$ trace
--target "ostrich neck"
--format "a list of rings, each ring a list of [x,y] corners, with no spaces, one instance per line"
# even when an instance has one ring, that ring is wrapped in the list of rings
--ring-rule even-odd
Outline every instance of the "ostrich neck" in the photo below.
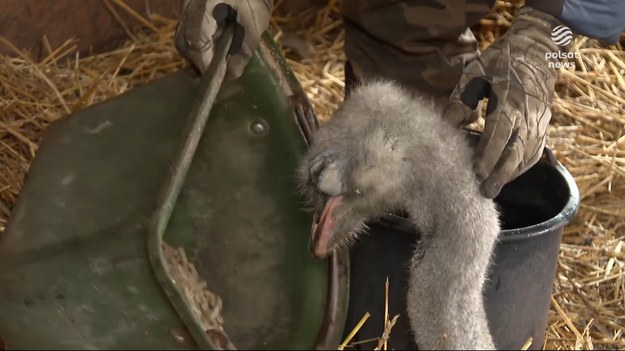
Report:
[[[421,196],[419,201],[415,201],[407,208],[416,227],[420,229],[422,239],[416,252],[410,270],[408,301],[408,314],[420,349],[463,349],[467,347],[478,349],[492,349],[493,345],[484,309],[482,292],[490,259],[499,230],[498,218],[492,201],[486,200],[479,196],[463,198],[459,196],[453,201],[448,201],[443,197],[435,197],[425,198]]]

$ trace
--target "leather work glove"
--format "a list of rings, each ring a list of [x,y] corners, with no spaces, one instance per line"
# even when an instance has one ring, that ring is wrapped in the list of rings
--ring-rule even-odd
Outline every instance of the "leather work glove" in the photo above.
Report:
[[[571,46],[560,47],[551,40],[551,30],[562,23],[554,17],[525,6],[508,31],[499,38],[478,57],[467,64],[459,83],[451,94],[446,116],[457,126],[470,124],[477,119],[477,115],[472,113],[479,101],[486,97],[488,101],[484,130],[475,153],[475,171],[481,183],[481,193],[488,198],[493,198],[497,196],[504,185],[526,171],[540,159],[546,140],[546,133],[551,117],[551,107],[557,75],[557,64],[560,50],[565,54]]]
[[[193,63],[195,67],[203,73],[211,62],[214,52],[213,41],[220,36],[225,20],[236,20],[235,28],[230,51],[231,55],[228,61],[228,70],[235,78],[240,76],[257,46],[264,31],[268,28],[270,16],[274,0],[184,0],[182,16],[174,38],[177,50]]]

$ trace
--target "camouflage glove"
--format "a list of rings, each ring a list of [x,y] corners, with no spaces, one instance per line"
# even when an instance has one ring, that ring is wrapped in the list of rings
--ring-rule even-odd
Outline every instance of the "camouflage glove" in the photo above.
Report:
[[[524,172],[539,160],[545,145],[547,128],[551,118],[551,106],[557,74],[556,59],[550,59],[562,49],[551,40],[551,29],[562,24],[556,18],[528,7],[524,7],[508,31],[498,39],[478,57],[466,65],[458,85],[452,93],[446,116],[457,126],[473,123],[478,116],[471,113],[485,96],[489,99],[485,119],[485,128],[475,153],[475,170],[481,182],[481,190],[484,196],[491,198],[496,197],[504,185]]]
[[[213,42],[221,33],[225,21],[229,19],[236,20],[235,30],[231,47],[232,56],[228,59],[228,70],[236,77],[240,76],[257,46],[264,31],[268,28],[270,16],[273,4],[273,0],[184,0],[182,17],[175,35],[175,44],[179,52],[192,62],[201,72],[205,71],[212,59],[214,50]]]

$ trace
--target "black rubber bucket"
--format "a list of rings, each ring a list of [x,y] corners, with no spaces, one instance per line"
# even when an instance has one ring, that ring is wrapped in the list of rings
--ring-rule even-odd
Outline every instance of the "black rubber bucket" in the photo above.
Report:
[[[496,199],[501,211],[502,228],[488,282],[484,290],[487,316],[496,347],[500,349],[520,349],[531,337],[533,341],[529,349],[541,349],[543,345],[552,290],[563,228],[572,221],[579,207],[579,192],[573,177],[555,158],[549,149],[545,148],[542,159],[528,171],[504,187]],[[389,300],[389,316],[400,315],[389,340],[388,349],[416,349],[406,313],[405,304],[408,263],[417,241],[416,229],[404,217],[389,215],[370,224],[370,235],[364,235],[350,251],[350,266],[351,271],[349,311],[345,329],[345,337],[368,311],[371,315],[352,341],[364,341],[382,336],[384,318],[384,285],[387,275],[390,283]],[[355,349],[371,349],[376,346],[375,342],[358,345]]]

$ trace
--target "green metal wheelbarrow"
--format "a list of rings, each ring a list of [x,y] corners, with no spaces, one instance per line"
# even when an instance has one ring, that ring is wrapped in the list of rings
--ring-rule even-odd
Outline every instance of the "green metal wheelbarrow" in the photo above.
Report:
[[[346,316],[348,288],[348,260],[346,254],[338,254],[325,261],[317,261],[307,252],[312,216],[304,212],[296,187],[295,170],[317,125],[307,98],[267,32],[241,78],[221,81],[229,39],[222,42],[207,73],[200,77],[192,70],[178,72],[57,121],[48,128],[5,231],[0,238],[0,337],[7,349],[217,349],[291,349],[336,348],[341,341]],[[162,247],[165,243],[187,256],[210,291],[221,299],[221,318],[225,334],[209,330],[195,311],[189,294],[169,270]]]

